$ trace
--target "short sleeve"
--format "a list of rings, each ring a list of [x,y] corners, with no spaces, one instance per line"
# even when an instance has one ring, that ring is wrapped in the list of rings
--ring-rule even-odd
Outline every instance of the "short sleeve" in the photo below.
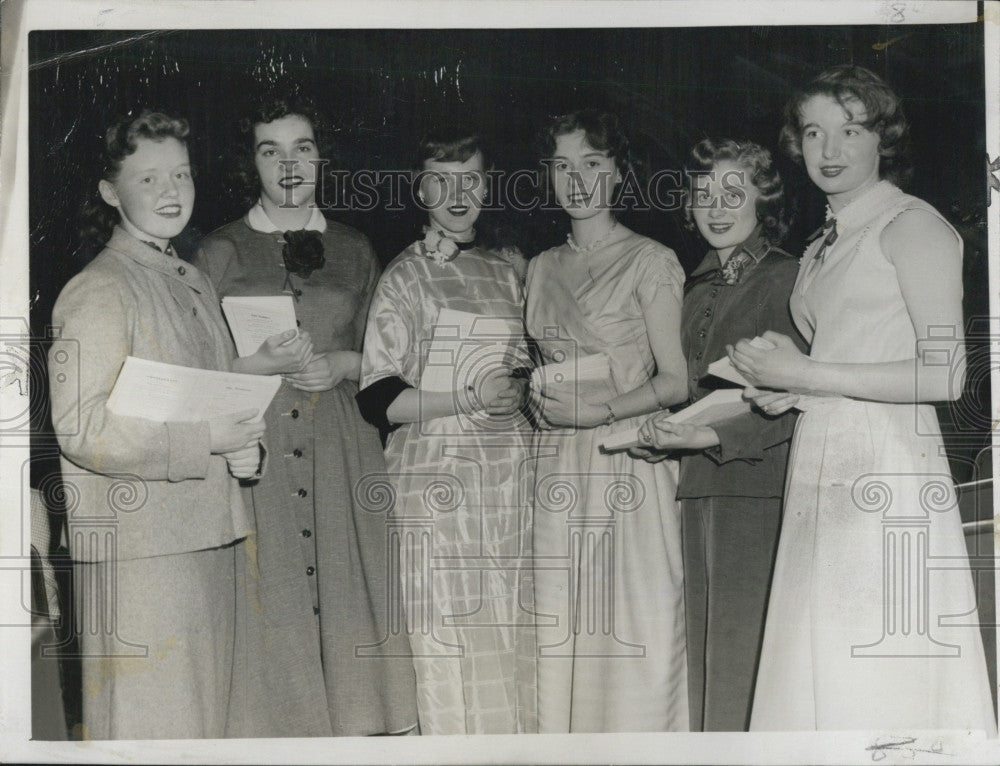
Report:
[[[638,255],[636,260],[634,290],[635,297],[641,309],[646,310],[656,301],[662,291],[667,291],[679,304],[683,299],[683,288],[685,277],[683,269],[672,250],[655,243]]]
[[[412,386],[417,383],[406,375],[407,361],[412,353],[414,317],[411,310],[404,269],[397,267],[386,272],[376,287],[369,309],[362,351],[360,388],[366,388],[381,378],[400,377]]]

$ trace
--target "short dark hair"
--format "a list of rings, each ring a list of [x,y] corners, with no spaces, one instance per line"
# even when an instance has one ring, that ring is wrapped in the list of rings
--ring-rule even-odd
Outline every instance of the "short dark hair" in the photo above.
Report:
[[[422,170],[423,163],[427,161],[454,162],[464,163],[479,152],[483,157],[484,168],[488,166],[487,152],[483,137],[473,126],[463,125],[437,126],[425,135],[419,146],[415,164],[418,171]]]
[[[846,102],[856,100],[862,103],[866,112],[865,128],[878,134],[880,140],[878,150],[881,157],[879,168],[880,177],[901,185],[906,183],[912,173],[908,155],[909,147],[909,126],[902,108],[901,100],[885,81],[873,72],[863,67],[854,65],[838,65],[822,72],[803,89],[795,93],[785,106],[785,122],[780,133],[780,144],[789,157],[798,162],[802,161],[802,135],[801,110],[807,100],[817,95],[823,95],[835,100],[850,114]]]
[[[190,127],[186,120],[148,109],[142,109],[138,116],[124,116],[117,119],[105,130],[101,161],[101,179],[112,182],[116,180],[126,157],[134,153],[139,139],[158,141],[173,138],[186,146]],[[82,208],[81,240],[86,247],[95,251],[103,246],[110,237],[113,229],[120,219],[118,211],[105,203],[95,191],[91,190]]]
[[[622,127],[621,122],[615,114],[594,109],[586,109],[552,118],[541,134],[541,149],[543,157],[548,158],[554,154],[558,137],[580,130],[584,132],[588,144],[599,151],[606,151],[615,162],[617,168],[623,177],[635,172],[636,162],[632,152],[630,142]]]
[[[768,149],[754,142],[724,138],[706,138],[697,143],[691,150],[686,171],[689,177],[712,170],[721,161],[730,161],[750,171],[750,180],[760,193],[756,201],[756,215],[762,226],[762,234],[769,243],[775,246],[780,245],[787,235],[789,227],[785,212],[784,183]],[[689,198],[683,212],[690,228],[694,228]]]
[[[318,108],[310,97],[301,93],[296,85],[291,85],[285,90],[268,90],[255,100],[246,114],[239,121],[237,127],[237,146],[234,191],[241,196],[241,201],[246,208],[254,205],[259,198],[261,184],[254,162],[255,155],[254,130],[257,125],[270,123],[288,116],[299,116],[308,121],[312,128],[320,159],[333,161],[332,129],[326,117]]]

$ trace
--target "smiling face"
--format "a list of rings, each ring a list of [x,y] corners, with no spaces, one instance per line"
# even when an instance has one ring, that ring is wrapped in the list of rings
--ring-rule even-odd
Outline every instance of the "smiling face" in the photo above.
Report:
[[[761,195],[760,190],[751,182],[751,170],[731,160],[719,160],[708,174],[694,177],[690,211],[699,231],[712,247],[719,251],[720,258],[724,261],[734,249],[748,238],[757,225],[756,202]]]
[[[159,140],[137,138],[135,151],[123,158],[115,180],[100,180],[99,191],[105,202],[119,210],[123,227],[139,239],[150,240],[163,247],[184,229],[191,216],[195,194],[187,147],[173,136]]]
[[[478,151],[463,162],[454,161],[424,160],[419,187],[419,193],[422,203],[428,210],[431,227],[439,230],[447,236],[460,241],[471,239],[471,230],[479,216],[486,191],[486,179],[483,156]]]
[[[287,115],[268,123],[259,123],[254,126],[254,163],[260,179],[263,205],[269,214],[275,209],[304,208],[311,206],[315,198],[315,187],[319,154],[311,121],[299,115]]]
[[[858,99],[846,99],[843,105],[829,95],[814,95],[801,106],[801,139],[803,160],[810,179],[828,196],[831,206],[835,211],[879,180],[879,152],[880,136],[863,125],[868,118],[864,105]]]
[[[587,141],[585,130],[580,129],[572,132],[556,136],[554,153],[550,161],[550,176],[556,198],[560,205],[573,219],[587,219],[610,209],[612,196],[615,186],[623,180],[613,157],[606,152],[595,148]]]

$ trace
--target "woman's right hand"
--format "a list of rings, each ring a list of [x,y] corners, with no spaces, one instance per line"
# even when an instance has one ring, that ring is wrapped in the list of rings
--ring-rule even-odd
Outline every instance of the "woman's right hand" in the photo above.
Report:
[[[797,394],[781,391],[762,390],[752,387],[746,387],[743,393],[743,399],[750,402],[766,414],[772,416],[778,416],[795,407],[801,397]]]
[[[253,418],[257,418],[257,409],[248,409],[239,412],[214,418],[208,420],[210,435],[210,451],[214,454],[222,454],[254,447],[263,436],[265,431],[265,424],[263,419],[253,422],[248,422]]]
[[[313,357],[313,345],[309,332],[294,329],[273,335],[266,339],[253,355],[241,361],[239,366],[241,370],[258,374],[274,374],[295,373],[301,371]]]
[[[522,408],[526,402],[528,393],[528,381],[520,378],[506,377],[507,385],[503,390],[499,391],[493,399],[486,402],[486,410],[489,415],[496,416],[508,416]]]
[[[497,398],[514,384],[507,370],[499,369],[481,379],[476,386],[468,385],[460,393],[459,410],[469,414],[474,412],[489,411],[491,405],[497,403]]]

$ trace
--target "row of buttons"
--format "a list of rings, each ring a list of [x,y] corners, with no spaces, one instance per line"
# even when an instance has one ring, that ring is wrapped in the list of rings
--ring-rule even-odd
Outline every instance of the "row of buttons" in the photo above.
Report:
[[[305,452],[300,448],[296,447],[291,451],[291,456],[298,459],[302,458]],[[300,488],[294,493],[298,498],[305,498],[308,496],[308,491],[304,488]],[[306,575],[310,577],[315,576],[316,569],[313,565],[308,565],[305,570]],[[303,528],[300,533],[302,537],[307,539],[312,537],[312,531],[307,528]],[[300,411],[294,407],[288,414],[294,419],[298,419],[300,415]],[[313,614],[318,616],[320,612],[320,607],[314,604],[313,609]],[[295,290],[295,295],[301,295],[302,290]],[[301,327],[301,322],[296,323]]]
[[[707,307],[703,313],[703,317],[710,318],[714,312],[711,307]],[[703,329],[698,332],[698,336],[701,340],[707,337],[707,329]],[[715,286],[710,293],[710,297],[714,298],[718,296],[719,288]],[[695,361],[700,361],[703,356],[703,351],[699,351],[695,356]],[[691,378],[693,382],[698,380],[698,374],[692,374]]]

